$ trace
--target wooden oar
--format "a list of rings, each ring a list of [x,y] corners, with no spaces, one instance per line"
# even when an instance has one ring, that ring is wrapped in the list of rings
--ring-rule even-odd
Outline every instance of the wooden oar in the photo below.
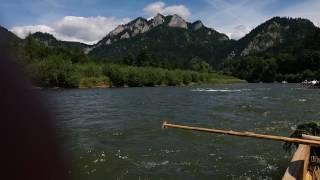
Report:
[[[286,137],[280,136],[271,135],[252,133],[254,132],[241,132],[229,130],[214,129],[206,128],[196,127],[181,125],[171,124],[164,121],[162,125],[162,128],[175,128],[191,130],[198,131],[213,133],[229,135],[245,137],[250,137],[255,138],[272,140],[279,141],[296,143],[300,144],[304,144],[314,146],[320,146],[320,141],[307,139],[293,138]]]

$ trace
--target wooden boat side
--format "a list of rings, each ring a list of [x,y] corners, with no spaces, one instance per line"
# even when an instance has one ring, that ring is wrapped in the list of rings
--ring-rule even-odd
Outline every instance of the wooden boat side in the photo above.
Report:
[[[297,149],[293,156],[293,157],[282,179],[283,180],[305,180],[307,176],[308,172],[309,161],[310,157],[310,151],[311,147],[308,145],[306,145],[300,144]]]
[[[293,156],[291,161],[282,179],[285,180],[319,180],[315,177],[313,177],[313,173],[309,170],[309,164],[311,152],[311,146],[309,145],[300,144],[297,149]],[[320,137],[319,136],[315,136],[302,134],[302,139],[307,139],[311,140],[320,141]]]

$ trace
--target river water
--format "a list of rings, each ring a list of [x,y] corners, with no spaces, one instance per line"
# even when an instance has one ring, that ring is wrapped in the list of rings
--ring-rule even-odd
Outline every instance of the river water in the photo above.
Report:
[[[64,139],[63,148],[70,159],[71,165],[69,173],[75,179],[204,179],[280,179],[290,161],[291,155],[283,151],[281,142],[235,137],[174,129],[160,129],[163,120],[173,123],[196,126],[218,128],[288,136],[297,124],[307,122],[320,120],[320,89],[306,89],[297,84],[234,84],[225,85],[182,87],[127,88],[97,89],[54,90],[44,91],[49,100],[52,111],[56,117],[59,137]]]

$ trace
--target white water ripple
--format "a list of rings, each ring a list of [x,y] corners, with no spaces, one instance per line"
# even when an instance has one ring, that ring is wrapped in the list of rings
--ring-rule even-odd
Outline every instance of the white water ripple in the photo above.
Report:
[[[194,89],[190,91],[201,92],[238,92],[249,91],[252,89],[216,89],[204,88],[206,89],[202,88],[196,88],[198,89]]]

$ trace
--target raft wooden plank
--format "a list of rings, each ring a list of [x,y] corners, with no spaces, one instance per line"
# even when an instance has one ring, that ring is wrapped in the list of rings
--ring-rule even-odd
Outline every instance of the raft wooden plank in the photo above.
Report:
[[[313,140],[318,141],[320,141],[320,137],[319,136],[315,136],[311,135],[302,134],[302,138],[305,139]]]
[[[300,144],[297,149],[293,156],[293,157],[282,179],[283,180],[304,180],[310,178],[307,174],[308,174],[308,169],[310,154],[310,147],[311,146],[307,145]]]
[[[225,130],[209,128],[194,127],[190,126],[181,125],[171,124],[164,121],[162,125],[162,128],[175,128],[191,130],[198,131],[214,133],[221,134],[237,136],[264,139],[279,141],[296,143],[309,145],[316,146],[320,146],[320,141],[311,140],[307,139],[296,138],[292,138],[281,136],[270,135],[264,134],[259,134],[251,132],[241,132],[229,130]]]
[[[310,171],[308,171],[305,177],[305,180],[313,180],[313,178]]]

